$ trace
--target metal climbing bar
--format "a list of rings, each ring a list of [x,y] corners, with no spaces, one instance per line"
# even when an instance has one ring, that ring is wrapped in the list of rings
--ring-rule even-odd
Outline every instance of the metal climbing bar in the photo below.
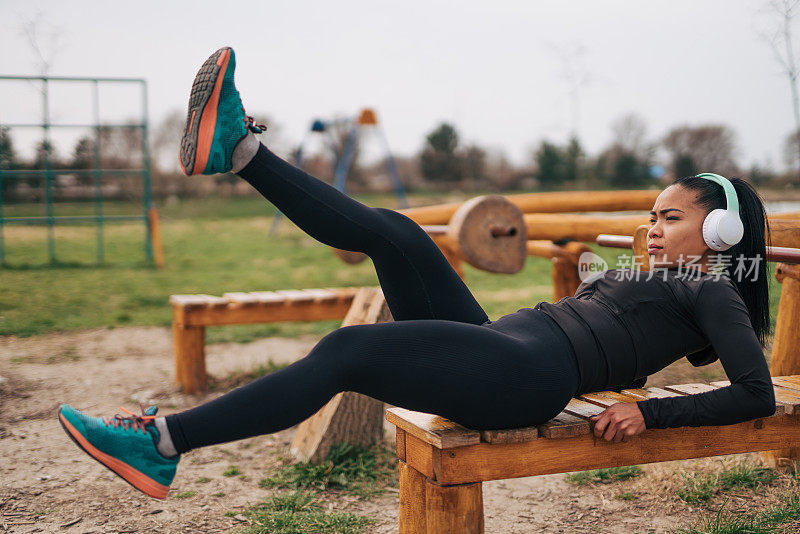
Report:
[[[152,239],[151,200],[151,185],[148,134],[148,106],[147,83],[143,78],[46,76],[16,76],[0,75],[0,81],[24,81],[41,82],[41,101],[42,123],[0,123],[0,128],[6,129],[19,128],[42,128],[43,169],[24,169],[4,168],[0,164],[0,264],[6,263],[4,227],[10,224],[37,225],[47,225],[47,249],[50,263],[56,263],[54,228],[56,224],[67,223],[93,222],[96,226],[96,251],[98,264],[105,264],[104,227],[105,222],[139,220],[143,222],[145,227],[144,248],[146,261],[152,265],[154,259]],[[93,169],[69,169],[53,168],[51,154],[51,130],[63,128],[85,128],[93,131]],[[51,84],[60,82],[81,82],[90,84],[92,103],[90,123],[55,123],[51,122],[50,91]],[[94,215],[56,216],[54,209],[54,183],[57,176],[64,174],[74,174],[78,172],[91,176],[94,190],[93,200],[94,206]],[[100,111],[100,84],[139,84],[141,96],[141,117],[139,122],[126,124],[102,123]],[[3,181],[31,176],[44,178],[44,191],[45,217],[5,217],[3,208],[8,199],[3,198]],[[138,129],[141,133],[141,145],[142,163],[141,168],[127,169],[104,169],[101,149],[102,133],[105,129]],[[104,176],[116,176],[121,175],[139,175],[142,179],[142,212],[138,215],[104,215],[102,180]]]

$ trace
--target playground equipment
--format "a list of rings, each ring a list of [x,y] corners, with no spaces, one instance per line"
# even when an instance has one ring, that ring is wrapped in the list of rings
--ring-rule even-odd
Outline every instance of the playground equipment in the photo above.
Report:
[[[323,136],[325,145],[336,155],[336,144],[332,136],[331,129],[337,126],[347,128],[347,134],[341,156],[335,161],[334,188],[346,194],[346,178],[355,158],[356,152],[362,137],[366,132],[371,131],[376,134],[384,149],[385,153],[384,160],[388,173],[393,184],[400,208],[408,208],[408,203],[400,177],[385,134],[378,124],[376,112],[369,108],[364,108],[356,118],[334,119],[326,121],[321,119],[314,120],[295,154],[295,166],[302,168],[303,159],[305,148],[313,134],[319,134]],[[283,214],[278,210],[270,226],[269,235],[273,235],[277,229]]]
[[[48,225],[47,241],[49,263],[56,263],[54,228],[56,223],[74,223],[94,221],[96,225],[96,244],[97,263],[101,264],[105,262],[103,227],[104,222],[117,221],[142,220],[145,225],[144,247],[146,260],[159,267],[163,266],[163,255],[157,221],[157,211],[151,203],[150,169],[149,158],[147,84],[144,79],[125,78],[50,77],[34,76],[0,76],[0,81],[28,81],[41,82],[42,106],[42,123],[0,123],[0,127],[15,128],[42,128],[42,147],[51,147],[51,128],[92,128],[94,132],[93,153],[94,168],[88,169],[53,169],[49,149],[44,149],[44,169],[27,170],[19,169],[0,169],[0,263],[5,262],[5,246],[3,228],[6,224]],[[40,176],[45,178],[45,204],[46,216],[28,217],[3,217],[2,181],[25,176]],[[92,173],[94,180],[95,191],[94,200],[94,215],[54,216],[53,187],[55,178],[59,175],[79,173]],[[51,123],[51,116],[49,92],[52,83],[74,83],[89,83],[92,89],[93,123]],[[100,119],[99,88],[101,83],[134,84],[141,88],[141,122],[134,124],[102,124]],[[142,167],[137,169],[103,169],[100,155],[101,133],[103,128],[122,128],[139,130],[141,135]],[[142,179],[143,202],[141,215],[104,215],[103,207],[102,177],[115,175],[139,175]]]
[[[440,416],[393,407],[385,410],[385,418],[396,426],[396,451],[400,473],[400,499],[399,530],[401,534],[457,532],[475,534],[484,532],[482,485],[484,481],[758,451],[772,464],[797,459],[800,452],[800,356],[800,332],[795,328],[800,318],[800,249],[795,247],[772,247],[768,252],[769,259],[786,261],[776,266],[776,278],[783,284],[770,369],[776,401],[776,411],[772,416],[730,425],[648,429],[627,442],[609,442],[594,436],[589,419],[615,403],[693,394],[729,385],[729,381],[716,381],[709,384],[694,383],[587,393],[572,399],[560,414],[544,424],[522,428],[481,431],[471,430]],[[636,228],[634,236],[600,236],[597,244],[632,248],[634,258],[645,258],[647,225]],[[640,262],[640,268],[649,270],[648,262]]]

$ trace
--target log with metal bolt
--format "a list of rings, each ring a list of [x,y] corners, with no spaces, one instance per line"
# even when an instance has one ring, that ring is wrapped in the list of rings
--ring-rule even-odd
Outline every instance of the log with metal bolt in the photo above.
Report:
[[[547,257],[553,261],[553,300],[574,294],[580,282],[577,273],[578,260],[581,254],[593,250],[586,242],[593,242],[601,234],[632,235],[639,226],[649,224],[649,214],[607,216],[564,213],[570,211],[635,210],[649,211],[660,191],[601,191],[479,196],[463,202],[411,208],[399,211],[416,221],[434,241],[462,279],[464,274],[461,262],[465,261],[476,268],[490,272],[514,274],[523,268],[525,256]],[[800,212],[774,214],[769,216],[773,244],[795,243],[800,232],[796,225]],[[358,263],[367,259],[364,253],[333,249],[346,263]],[[531,209],[541,210],[537,213],[524,213]]]

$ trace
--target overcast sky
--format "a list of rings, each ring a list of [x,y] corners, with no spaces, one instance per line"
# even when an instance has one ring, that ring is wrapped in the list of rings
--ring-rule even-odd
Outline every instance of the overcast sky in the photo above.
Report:
[[[683,124],[724,123],[737,131],[738,163],[745,168],[755,163],[784,169],[783,143],[794,127],[788,82],[769,47],[757,32],[770,21],[762,13],[764,0],[654,0],[452,1],[245,1],[213,2],[174,0],[122,2],[0,0],[0,74],[39,74],[39,62],[21,28],[40,13],[40,43],[47,56],[53,51],[50,35],[57,35],[51,75],[142,77],[148,81],[150,119],[155,126],[172,110],[185,110],[193,76],[206,57],[221,46],[233,46],[237,59],[236,80],[249,114],[267,113],[275,121],[287,145],[299,143],[313,118],[353,115],[364,106],[374,107],[394,152],[407,156],[422,148],[425,135],[441,121],[453,122],[464,140],[504,152],[517,164],[528,160],[531,148],[544,139],[565,143],[573,125],[589,154],[595,155],[612,140],[611,123],[623,114],[634,111],[646,121],[649,139],[659,139],[672,127]],[[0,122],[35,122],[40,119],[35,85],[0,83]],[[53,90],[54,121],[91,120],[90,86]],[[135,90],[101,90],[104,120],[136,115],[139,103]],[[572,61],[588,79],[573,100],[560,52],[585,47],[581,62]],[[573,113],[575,101],[579,103],[577,119]]]

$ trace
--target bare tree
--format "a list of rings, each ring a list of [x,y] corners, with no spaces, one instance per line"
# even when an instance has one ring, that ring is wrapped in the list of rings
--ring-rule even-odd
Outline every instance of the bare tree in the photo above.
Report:
[[[735,145],[735,134],[729,127],[722,125],[713,125],[689,126],[683,126],[672,129],[665,137],[662,142],[663,146],[670,154],[673,169],[678,166],[678,162],[691,161],[695,169],[702,172],[714,172],[726,175],[736,174],[739,170],[735,161],[734,153]]]
[[[579,138],[580,112],[580,99],[582,90],[593,81],[593,77],[586,66],[586,47],[580,43],[572,43],[561,47],[551,43],[547,45],[560,61],[562,79],[566,82],[570,99],[571,126],[570,138]]]
[[[41,76],[48,76],[57,53],[61,50],[63,33],[62,29],[48,23],[44,17],[42,12],[39,12],[30,19],[22,21],[21,32],[27,40],[31,49],[37,58],[38,62],[38,70]],[[45,26],[51,27],[45,30]]]
[[[760,36],[767,41],[789,82],[795,122],[795,131],[800,134],[800,99],[798,95],[797,79],[800,74],[800,65],[793,40],[792,29],[793,20],[800,5],[800,0],[770,0],[766,3],[765,12],[770,17],[770,22],[767,28],[759,31]],[[793,135],[798,144],[798,151],[800,154],[800,135]]]
[[[638,114],[631,112],[620,117],[613,122],[611,127],[614,136],[614,140],[613,144],[620,147],[638,158],[644,158],[647,154],[648,150],[645,139],[646,131],[646,126],[643,118]]]

